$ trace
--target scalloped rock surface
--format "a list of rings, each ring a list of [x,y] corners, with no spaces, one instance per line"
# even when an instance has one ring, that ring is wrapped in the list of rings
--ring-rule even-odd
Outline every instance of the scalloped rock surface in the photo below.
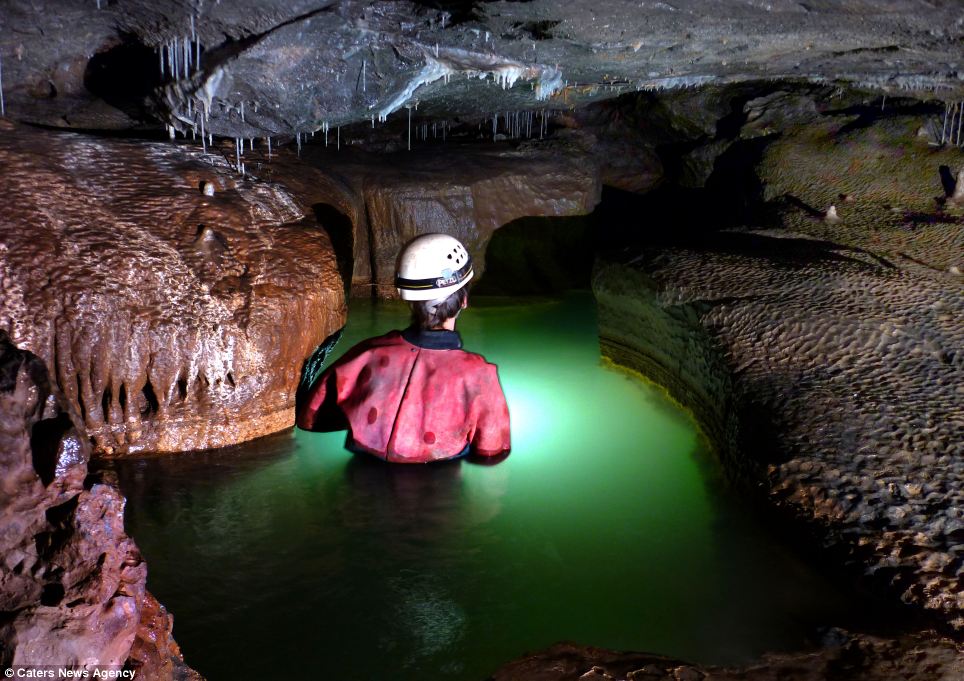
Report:
[[[4,122],[0,131],[0,191],[8,202],[0,218],[0,328],[8,329],[15,342],[40,356],[52,369],[52,378],[77,413],[97,452],[110,455],[150,451],[179,451],[230,445],[292,426],[294,398],[302,362],[325,337],[345,323],[344,290],[329,237],[313,217],[306,218],[292,196],[276,185],[238,179],[226,164],[182,145],[143,143],[36,131]],[[202,192],[204,182],[213,195]]]
[[[710,427],[741,475],[766,482],[771,500],[819,528],[828,546],[843,547],[867,573],[895,588],[904,601],[925,607],[958,628],[964,627],[964,308],[964,289],[955,281],[896,268],[874,256],[819,241],[735,233],[722,235],[701,249],[661,248],[645,252],[630,264],[600,268],[595,280],[604,350],[630,349],[621,359],[634,364],[633,354],[663,368],[668,386],[684,400],[696,394],[704,412],[716,412]],[[745,448],[751,443],[764,459],[754,462]]]
[[[956,189],[956,177],[964,168],[964,158],[954,145],[937,146],[942,125],[940,117],[899,115],[871,122],[856,115],[837,115],[788,129],[767,147],[756,169],[765,187],[764,199],[783,205],[780,215],[783,227],[819,238],[870,250],[906,268],[923,267],[960,279],[964,266],[964,206],[947,199]],[[825,214],[832,205],[838,218],[826,220]]]

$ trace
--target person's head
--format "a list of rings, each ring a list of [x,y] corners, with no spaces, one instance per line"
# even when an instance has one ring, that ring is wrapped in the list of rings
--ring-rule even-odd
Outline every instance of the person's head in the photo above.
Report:
[[[411,303],[413,323],[423,329],[439,328],[449,319],[454,319],[467,303],[467,285],[474,275],[472,260],[463,245],[456,238],[443,234],[424,234],[410,241],[400,253],[396,270],[395,284],[402,299]]]
[[[467,306],[468,298],[467,288],[463,287],[443,299],[427,301],[410,301],[412,324],[422,329],[434,329],[441,328],[450,319],[455,319],[461,311]]]

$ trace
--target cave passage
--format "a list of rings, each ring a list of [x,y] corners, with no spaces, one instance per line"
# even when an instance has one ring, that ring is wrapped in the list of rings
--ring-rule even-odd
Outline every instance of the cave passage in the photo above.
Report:
[[[600,360],[593,301],[589,293],[571,293],[561,299],[474,298],[458,324],[466,346],[498,364],[513,420],[513,454],[495,467],[459,462],[428,466],[395,466],[351,455],[343,449],[344,433],[289,432],[216,452],[112,462],[128,500],[126,523],[150,564],[149,587],[175,616],[175,634],[189,663],[210,680],[284,678],[290,674],[335,679],[483,679],[505,661],[564,639],[617,649],[643,650],[709,663],[742,663],[767,650],[802,648],[819,624],[845,621],[863,606],[795,557],[725,490],[706,447],[688,416],[652,387]],[[406,325],[406,309],[399,304],[355,300],[336,357],[360,339]]]

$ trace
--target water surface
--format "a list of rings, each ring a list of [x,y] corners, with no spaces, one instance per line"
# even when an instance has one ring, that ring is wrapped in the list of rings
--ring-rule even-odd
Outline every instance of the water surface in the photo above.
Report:
[[[739,663],[767,650],[802,647],[816,625],[838,620],[854,604],[780,545],[721,486],[710,455],[689,417],[653,388],[600,360],[592,298],[576,293],[560,301],[475,299],[458,324],[466,346],[498,364],[512,419],[513,454],[501,464],[486,467],[463,462],[426,466],[389,465],[344,451],[344,434],[290,432],[221,451],[114,463],[128,498],[127,525],[149,562],[149,587],[175,616],[175,635],[189,663],[210,680],[283,678],[290,673],[328,679],[479,680],[510,659],[561,640],[669,655],[706,663]],[[355,300],[338,356],[358,340],[406,325],[404,306]]]

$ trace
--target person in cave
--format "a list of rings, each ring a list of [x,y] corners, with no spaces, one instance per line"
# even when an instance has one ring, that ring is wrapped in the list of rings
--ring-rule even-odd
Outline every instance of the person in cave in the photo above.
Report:
[[[297,400],[297,426],[312,431],[348,430],[346,447],[357,453],[367,453],[391,462],[424,463],[468,457],[490,463],[503,459],[510,451],[510,428],[508,407],[495,366],[479,355],[462,350],[462,340],[455,328],[458,315],[468,306],[468,285],[474,274],[471,256],[456,238],[443,234],[426,234],[413,239],[400,253],[394,282],[402,299],[411,303],[412,325],[356,344],[319,376]]]

